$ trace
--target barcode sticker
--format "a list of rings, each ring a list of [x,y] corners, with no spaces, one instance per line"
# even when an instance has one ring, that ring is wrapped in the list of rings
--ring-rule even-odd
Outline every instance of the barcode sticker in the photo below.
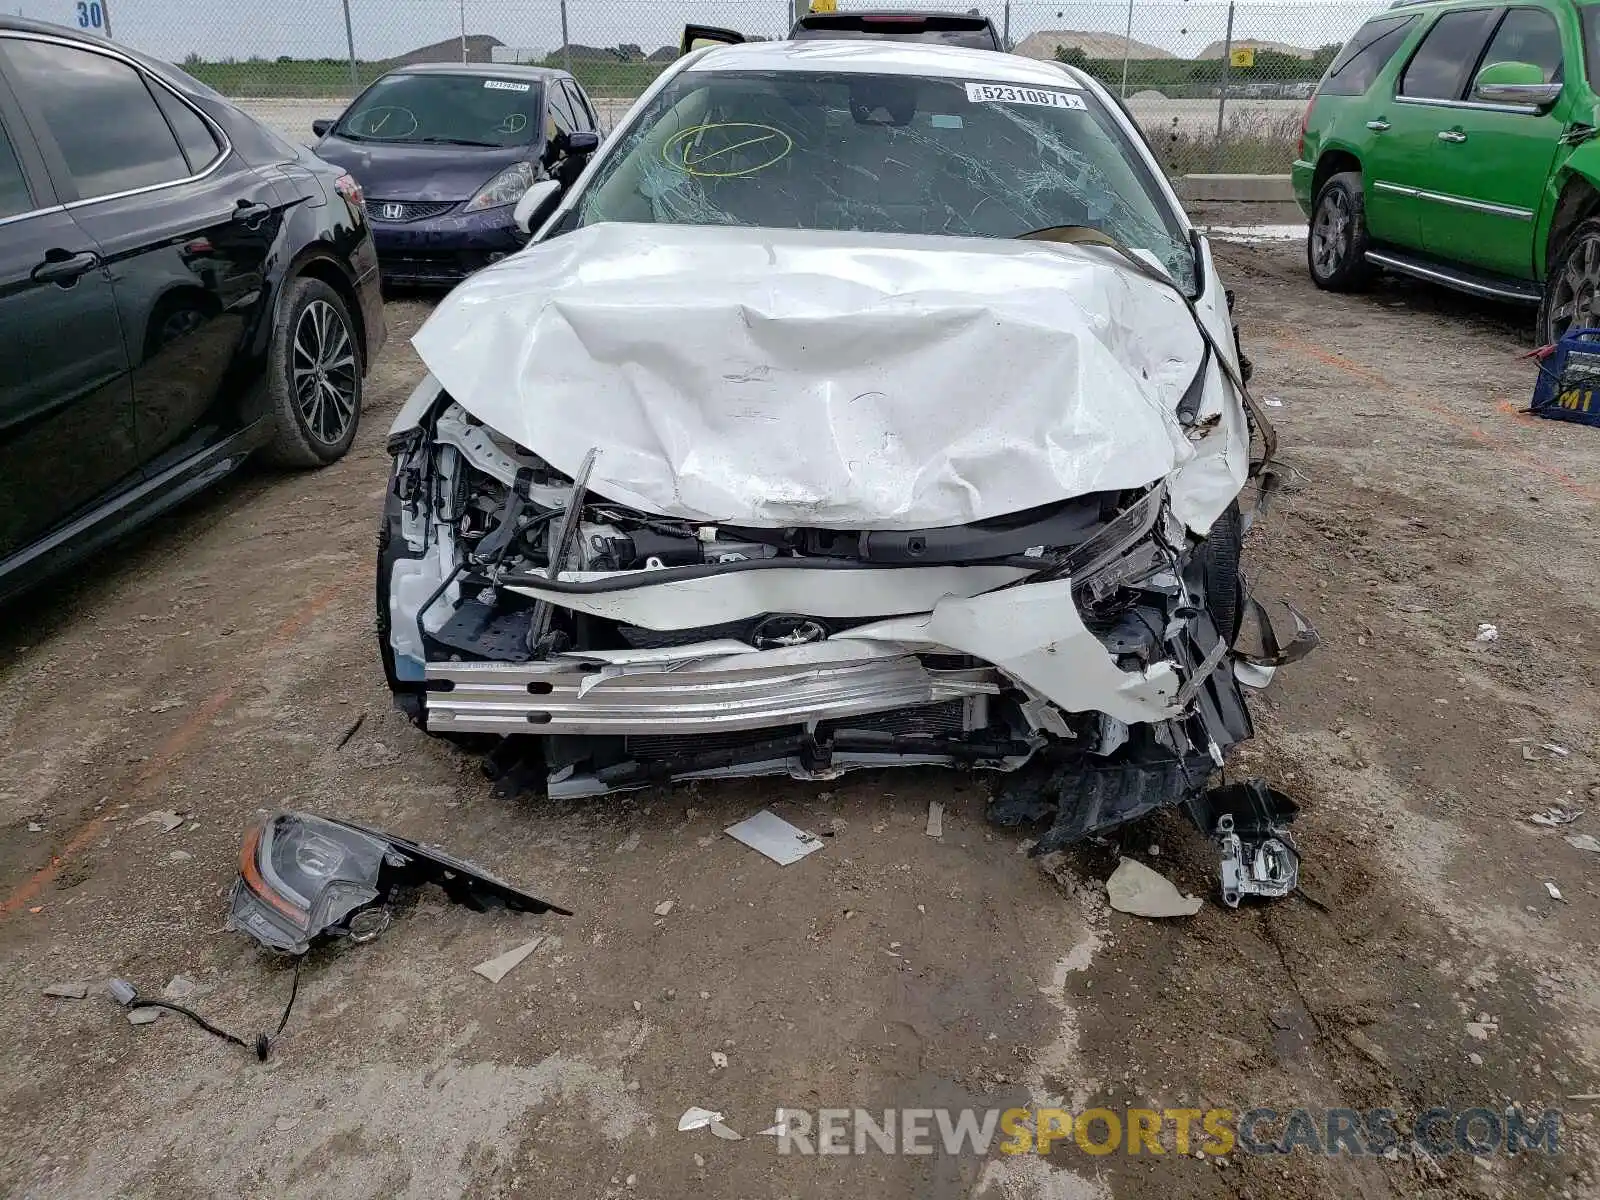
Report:
[[[489,79],[484,81],[483,88],[488,89],[527,93],[530,89],[530,84],[517,82]]]
[[[1079,110],[1086,110],[1086,105],[1081,96],[1069,92],[998,84],[967,82],[965,88],[969,102],[993,102],[1026,104],[1038,106]]]

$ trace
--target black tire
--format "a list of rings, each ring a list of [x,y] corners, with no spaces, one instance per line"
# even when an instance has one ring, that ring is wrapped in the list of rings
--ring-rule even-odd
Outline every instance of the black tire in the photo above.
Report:
[[[1369,242],[1364,210],[1364,195],[1359,172],[1342,172],[1327,179],[1316,196],[1307,239],[1307,263],[1312,280],[1319,288],[1336,292],[1359,291],[1369,284],[1376,273],[1365,257]]]
[[[1241,513],[1236,500],[1216,519],[1199,551],[1207,604],[1219,632],[1230,645],[1238,637],[1243,613],[1243,591],[1240,567],[1243,538],[1243,525]]]
[[[358,330],[342,297],[328,284],[311,276],[292,279],[282,297],[269,349],[268,392],[277,430],[264,454],[276,465],[295,468],[321,467],[341,459],[354,442],[360,418],[364,362]]]
[[[1574,228],[1548,263],[1543,294],[1537,317],[1537,327],[1540,346],[1552,343],[1573,328],[1600,327],[1600,217],[1592,217],[1581,222]]]

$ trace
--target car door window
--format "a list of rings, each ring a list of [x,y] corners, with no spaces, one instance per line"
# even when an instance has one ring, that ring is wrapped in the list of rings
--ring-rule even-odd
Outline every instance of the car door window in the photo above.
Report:
[[[1513,8],[1507,12],[1483,56],[1481,65],[1508,62],[1528,63],[1540,67],[1545,82],[1559,82],[1562,78],[1563,57],[1559,30],[1552,16],[1543,10],[1528,8]]]
[[[210,127],[197,113],[170,91],[158,85],[152,85],[151,90],[179,142],[192,173],[198,174],[216,160],[221,149]]]
[[[1403,43],[1416,19],[1414,14],[1409,16],[1376,18],[1364,25],[1350,40],[1330,65],[1319,89],[1321,95],[1364,95]]]
[[[1427,32],[1404,72],[1399,87],[1399,96],[1418,99],[1458,99],[1471,66],[1476,61],[1490,23],[1496,12],[1493,8],[1444,12]]]
[[[0,220],[30,211],[34,206],[29,187],[22,171],[19,159],[4,126],[0,124]]]
[[[550,117],[557,131],[564,134],[573,132],[577,127],[576,119],[570,108],[570,102],[563,87],[557,86],[548,89],[548,104]]]
[[[566,95],[570,110],[574,118],[574,128],[579,131],[596,131],[598,127],[579,90],[571,80],[564,80],[562,84],[562,90]]]
[[[14,82],[25,103],[33,103],[62,156],[80,199],[91,199],[182,179],[192,174],[177,139],[138,70],[106,55],[52,43],[19,39],[3,39],[0,48],[12,69]]]

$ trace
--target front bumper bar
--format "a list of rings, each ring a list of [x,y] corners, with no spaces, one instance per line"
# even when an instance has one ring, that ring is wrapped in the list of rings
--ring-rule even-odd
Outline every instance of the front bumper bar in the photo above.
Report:
[[[830,720],[1000,692],[1000,677],[993,669],[928,670],[915,655],[826,663],[763,665],[741,661],[762,656],[754,654],[709,662],[614,666],[572,659],[527,663],[428,663],[426,713],[429,732],[463,732],[592,735],[664,735],[721,733]]]

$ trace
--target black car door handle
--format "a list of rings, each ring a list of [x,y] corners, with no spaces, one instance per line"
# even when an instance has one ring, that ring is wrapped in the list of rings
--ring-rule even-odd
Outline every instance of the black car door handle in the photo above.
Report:
[[[237,205],[233,215],[233,220],[252,228],[259,224],[269,216],[272,210],[269,205],[262,203],[254,203],[242,200]]]
[[[32,270],[31,277],[36,282],[52,282],[68,287],[80,277],[97,267],[100,261],[99,256],[87,251],[68,255],[64,250],[53,250],[47,252],[47,257]]]

